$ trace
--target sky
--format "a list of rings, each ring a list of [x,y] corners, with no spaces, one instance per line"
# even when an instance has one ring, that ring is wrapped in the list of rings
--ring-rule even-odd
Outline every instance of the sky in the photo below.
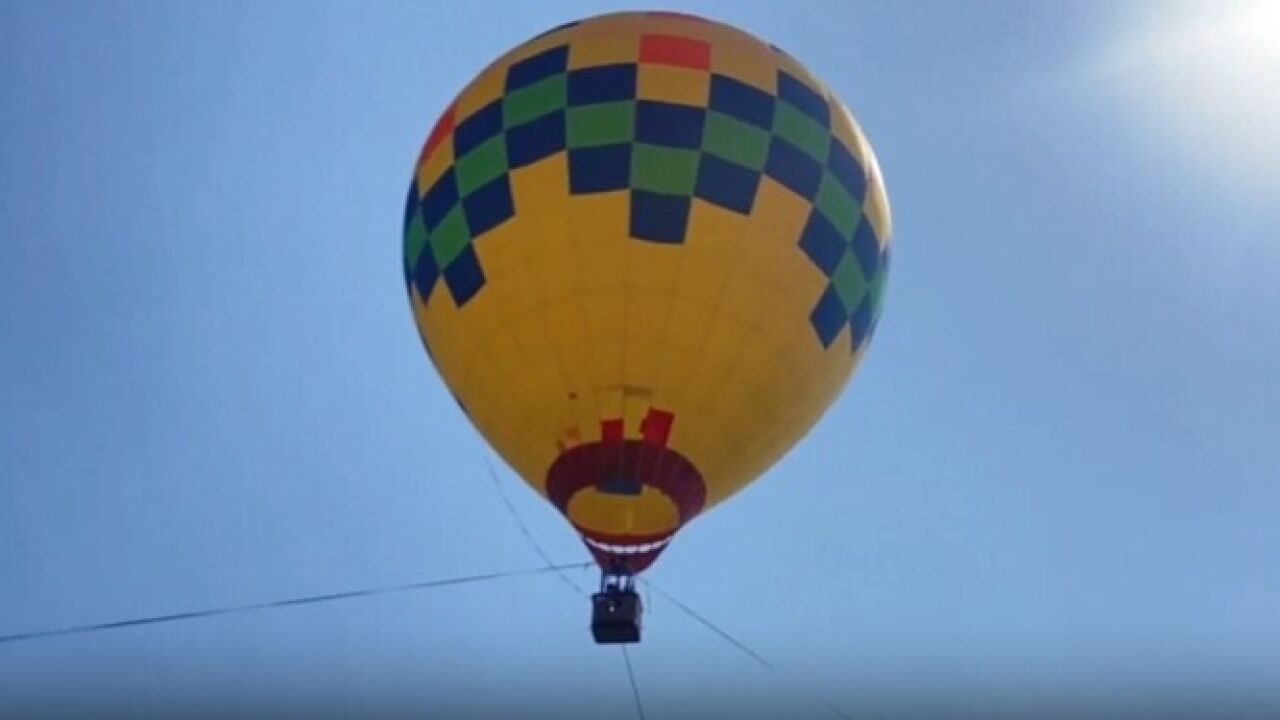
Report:
[[[821,697],[850,716],[997,715],[1048,707],[1241,712],[1280,705],[1280,312],[1280,2],[759,2],[724,0],[667,5],[732,23],[791,51],[850,105],[876,148],[894,211],[894,263],[877,338],[854,380],[815,430],[747,491],[688,526],[647,577],[771,661],[769,672],[654,592],[632,662],[647,718],[822,715]],[[421,349],[402,284],[399,235],[405,189],[426,132],[456,91],[497,54],[552,25],[628,6],[610,2],[16,1],[0,6],[0,634],[541,566],[484,469],[489,458],[529,530],[558,562],[588,559],[563,519],[494,458],[458,409]],[[91,708],[101,717],[212,712],[241,705],[315,715],[636,717],[621,653],[590,643],[587,603],[550,574],[0,646],[0,717]],[[572,571],[584,589],[597,577]]]

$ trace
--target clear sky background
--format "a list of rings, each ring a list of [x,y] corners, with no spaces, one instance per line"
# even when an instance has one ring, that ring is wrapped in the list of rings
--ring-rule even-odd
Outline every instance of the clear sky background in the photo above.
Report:
[[[1048,703],[1255,706],[1280,690],[1280,138],[1280,3],[1062,2],[725,2],[674,5],[744,27],[794,53],[853,107],[879,153],[895,213],[895,258],[881,327],[861,371],[818,428],[754,486],[685,529],[649,577],[780,666],[771,674],[655,594],[633,662],[649,717],[707,717],[745,707],[817,714],[816,692],[853,714],[927,707],[979,712]],[[486,450],[426,360],[412,323],[400,271],[402,203],[414,160],[430,126],[455,92],[498,53],[553,24],[627,6],[609,2],[31,2],[0,2],[0,634],[539,565],[485,473]],[[319,712],[489,718],[546,709],[627,718],[631,700],[620,651],[590,643],[586,602],[549,574],[400,595],[0,646],[0,715],[86,703],[120,715],[248,702]],[[551,556],[569,563],[587,553],[554,511],[500,466],[509,494]]]

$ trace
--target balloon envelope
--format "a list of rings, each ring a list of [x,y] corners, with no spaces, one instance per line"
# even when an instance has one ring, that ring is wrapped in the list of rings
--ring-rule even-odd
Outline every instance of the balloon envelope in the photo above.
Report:
[[[404,221],[404,272],[417,327],[434,364],[472,423],[524,480],[565,514],[604,569],[635,573],[650,565],[682,526],[757,478],[817,422],[844,386],[866,349],[881,311],[888,256],[891,214],[873,150],[852,116],[827,88],[789,55],[739,30],[700,18],[666,13],[619,13],[570,23],[538,36],[498,59],[463,89],[431,130],[413,174]]]

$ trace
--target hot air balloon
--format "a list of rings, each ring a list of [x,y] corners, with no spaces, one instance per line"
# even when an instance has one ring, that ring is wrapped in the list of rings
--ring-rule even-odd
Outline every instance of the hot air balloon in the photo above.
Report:
[[[784,51],[725,24],[683,14],[634,12],[604,15],[556,27],[515,48],[483,70],[444,110],[425,142],[410,183],[403,228],[404,273],[414,318],[428,355],[470,421],[509,465],[568,519],[602,569],[601,592],[594,597],[593,631],[599,642],[638,641],[640,607],[633,578],[655,561],[682,527],[759,477],[820,420],[864,356],[881,312],[889,253],[890,213],[878,163],[858,123],[827,87]]]

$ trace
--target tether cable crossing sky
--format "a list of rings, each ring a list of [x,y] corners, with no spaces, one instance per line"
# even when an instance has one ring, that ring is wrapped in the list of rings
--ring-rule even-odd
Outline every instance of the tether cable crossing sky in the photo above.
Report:
[[[501,481],[492,464],[486,455],[485,462],[494,485],[510,515],[528,542],[537,553],[550,567],[552,563],[549,556],[523,521],[507,493]],[[638,720],[646,720],[641,698],[633,667],[626,646],[620,645],[622,654],[635,705]],[[564,572],[560,571],[556,574],[578,595],[588,597]],[[590,565],[595,563],[586,563]]]
[[[777,666],[726,631],[643,576],[640,580],[693,619],[719,636],[761,665],[779,675],[784,674]],[[549,557],[523,521],[507,494],[498,475],[486,456],[485,461],[496,488],[511,516],[537,554],[550,564]],[[625,645],[621,646],[627,672],[633,695],[639,720],[645,720],[645,715],[629,654]],[[845,720],[852,720],[850,716],[825,698],[810,691],[814,699],[835,715]],[[563,572],[559,572],[560,577],[580,595],[585,595]]]
[[[636,707],[636,710],[639,720],[646,720],[642,702],[627,648],[624,643],[621,648]]]
[[[508,497],[494,468],[486,456],[485,461],[494,484],[508,511],[531,546],[546,563],[541,567],[429,580],[399,585],[346,591],[263,602],[225,606],[185,612],[45,630],[0,635],[0,645],[57,637],[80,635],[112,630],[253,612],[275,608],[283,608],[383,595],[398,594],[449,586],[476,583],[525,575],[535,575],[553,572],[578,595],[587,595],[564,573],[568,570],[584,569],[594,565],[591,561],[562,564],[554,563],[521,519],[515,507]],[[646,578],[641,578],[642,582],[692,618],[771,671],[780,672],[776,666],[744,643]],[[638,686],[627,648],[622,646],[622,653],[639,720],[646,720]],[[819,695],[818,700],[833,713],[845,720],[851,720],[848,715]]]
[[[661,588],[645,578],[641,578],[642,582],[696,621],[722,638],[764,667],[780,675],[784,674],[778,667],[738,639]],[[852,720],[849,715],[829,701],[812,691],[808,691],[815,699],[835,715],[845,720]]]
[[[554,565],[553,561],[533,535],[529,528],[523,521],[506,491],[489,457],[485,454],[484,461],[490,477],[505,507],[521,532],[531,546],[548,567]],[[588,595],[562,571],[557,571],[557,576],[579,596],[588,597]],[[586,566],[594,564],[587,561]]]
[[[89,624],[55,629],[0,635],[0,644],[13,643],[48,638],[92,633],[109,630],[190,620],[280,608],[382,595],[412,592],[448,586],[475,583],[524,575],[535,575],[550,572],[562,573],[566,570],[581,569],[590,566],[590,561],[566,564],[548,564],[544,567],[513,570],[475,575],[429,580],[400,585],[340,592],[256,603],[218,607],[194,611],[94,624]]]

